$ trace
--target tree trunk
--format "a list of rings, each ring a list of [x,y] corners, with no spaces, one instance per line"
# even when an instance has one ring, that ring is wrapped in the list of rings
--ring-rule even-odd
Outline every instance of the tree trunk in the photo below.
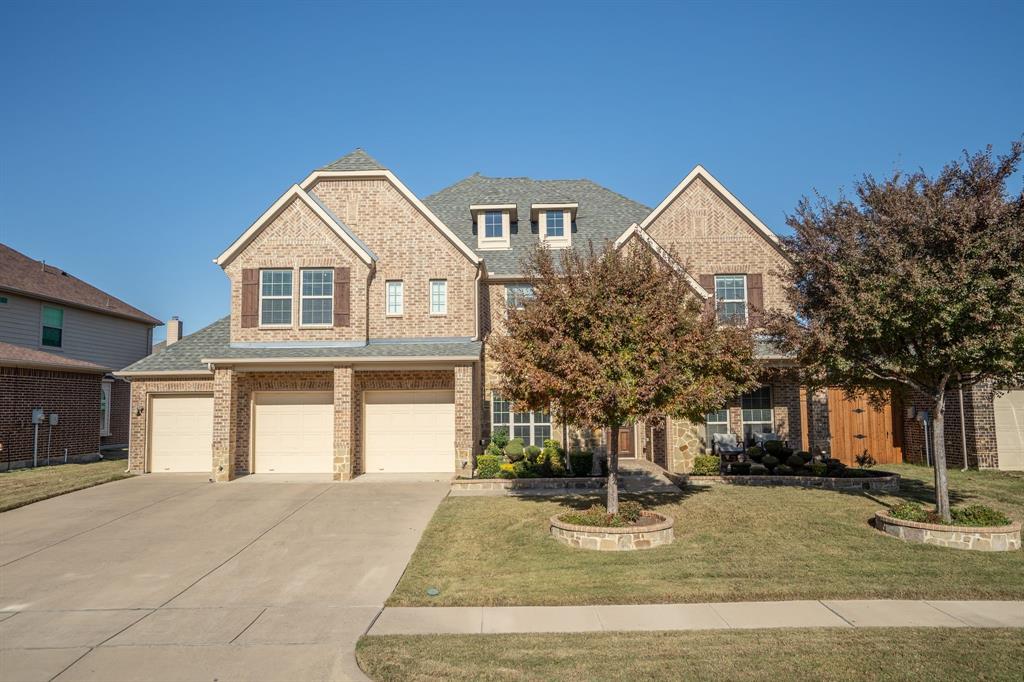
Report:
[[[619,426],[611,426],[610,447],[608,457],[608,473],[606,489],[606,507],[608,512],[613,514],[618,512],[618,442]]]
[[[945,400],[945,382],[944,380],[935,400],[934,414],[932,421],[932,433],[934,466],[936,511],[944,523],[951,523],[945,445],[944,422]]]

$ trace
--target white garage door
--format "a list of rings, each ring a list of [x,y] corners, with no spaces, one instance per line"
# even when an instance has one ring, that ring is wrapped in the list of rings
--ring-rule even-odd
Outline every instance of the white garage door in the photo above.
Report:
[[[212,472],[213,397],[208,395],[178,395],[174,396],[155,396],[151,399],[150,432],[150,471],[155,473],[166,472]]]
[[[999,468],[1005,470],[1024,470],[1024,390],[1013,390],[997,396],[995,400],[995,417]]]
[[[334,417],[333,394],[329,392],[289,392],[285,393],[257,393],[254,404],[253,449],[254,469],[255,473],[331,473],[333,469],[333,449]]]
[[[454,391],[388,391],[366,392],[364,402],[364,445],[366,472],[453,472],[455,468],[454,457],[455,423]]]

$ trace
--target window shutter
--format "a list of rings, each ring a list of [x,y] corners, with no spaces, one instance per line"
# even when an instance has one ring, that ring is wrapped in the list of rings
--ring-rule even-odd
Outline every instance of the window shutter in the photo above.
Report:
[[[714,275],[705,275],[703,274],[698,277],[700,285],[711,295],[705,302],[705,309],[710,312],[714,312],[716,307],[715,298],[715,282]]]
[[[259,314],[259,269],[242,269],[242,294],[241,317],[241,327],[246,328],[257,327]]]
[[[748,318],[749,326],[756,328],[762,326],[764,308],[763,299],[763,278],[761,273],[755,273],[746,275],[747,285],[748,309]]]
[[[334,326],[350,326],[350,268],[344,267],[339,267],[334,269]]]

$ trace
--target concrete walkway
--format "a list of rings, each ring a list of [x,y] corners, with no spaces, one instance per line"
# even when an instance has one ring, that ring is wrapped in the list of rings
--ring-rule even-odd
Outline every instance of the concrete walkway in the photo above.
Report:
[[[534,607],[443,607],[385,608],[368,633],[372,635],[428,634],[549,633],[608,631],[642,631],[835,627],[1024,627],[1024,601],[1002,601],[826,600],[822,601],[801,601]]]

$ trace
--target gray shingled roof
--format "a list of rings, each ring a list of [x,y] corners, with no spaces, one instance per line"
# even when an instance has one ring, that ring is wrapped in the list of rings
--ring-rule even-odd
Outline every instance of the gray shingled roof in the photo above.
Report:
[[[355,150],[331,163],[321,168],[320,170],[337,171],[354,171],[377,170],[386,170],[386,168],[360,148],[356,148]]]
[[[163,349],[138,361],[123,370],[123,372],[186,371],[207,370],[202,359],[244,359],[265,358],[270,359],[343,357],[357,359],[412,357],[435,357],[439,359],[470,356],[479,357],[482,345],[479,341],[455,340],[426,341],[416,340],[372,341],[366,346],[342,347],[238,348],[230,346],[230,322],[227,316]]]
[[[586,179],[572,180],[537,180],[529,178],[495,178],[474,174],[424,199],[424,203],[466,244],[485,260],[489,272],[498,275],[521,275],[521,260],[539,241],[537,224],[530,222],[530,206],[539,203],[579,203],[572,234],[573,249],[586,249],[591,242],[598,248],[607,240],[615,240],[634,222],[640,223],[652,209]],[[469,206],[475,204],[506,204],[517,203],[518,225],[513,224],[509,250],[476,250],[477,237]]]

